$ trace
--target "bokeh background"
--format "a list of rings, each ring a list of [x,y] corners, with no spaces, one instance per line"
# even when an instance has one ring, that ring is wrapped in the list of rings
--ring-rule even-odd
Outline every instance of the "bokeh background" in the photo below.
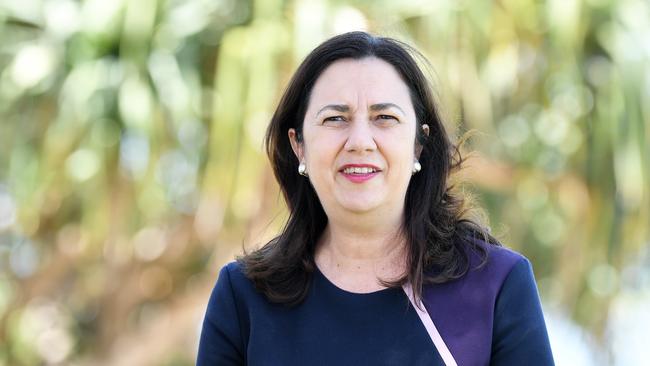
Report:
[[[0,365],[193,365],[204,308],[220,267],[243,250],[267,241],[280,227],[287,214],[261,145],[264,131],[284,86],[302,58],[326,37],[350,30],[364,29],[410,42],[431,61],[430,75],[450,131],[457,137],[472,129],[477,131],[465,146],[471,157],[462,173],[466,189],[485,208],[493,231],[506,245],[527,255],[534,265],[558,365],[639,365],[650,358],[647,345],[650,314],[650,2],[642,0],[506,0],[496,1],[432,0],[413,1],[261,0],[0,0]]]

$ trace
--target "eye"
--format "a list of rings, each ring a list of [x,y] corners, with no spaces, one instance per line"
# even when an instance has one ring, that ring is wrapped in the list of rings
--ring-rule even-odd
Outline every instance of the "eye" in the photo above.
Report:
[[[330,116],[332,117],[328,117],[323,120],[323,123],[332,122],[344,122],[345,120],[346,119],[342,116]]]
[[[399,119],[392,115],[382,114],[376,117],[377,122],[384,125],[390,125],[399,123]]]

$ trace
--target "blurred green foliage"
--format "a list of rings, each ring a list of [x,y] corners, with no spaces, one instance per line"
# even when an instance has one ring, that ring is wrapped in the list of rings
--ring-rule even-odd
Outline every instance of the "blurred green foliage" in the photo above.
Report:
[[[579,324],[605,351],[606,359],[618,364],[631,352],[615,323],[631,304],[650,304],[650,42],[650,4],[642,0],[461,1],[215,0],[1,0],[0,11],[0,365],[72,364],[77,365],[192,365],[202,313],[218,268],[246,246],[261,244],[280,228],[285,212],[261,145],[265,129],[284,85],[305,54],[330,35],[361,28],[407,41],[417,47],[433,64],[432,79],[451,132],[457,135],[474,128],[482,133],[469,142],[474,153],[462,175],[488,213],[497,236],[532,259],[546,308],[567,315],[568,322]],[[627,328],[623,337],[634,337],[634,331]]]

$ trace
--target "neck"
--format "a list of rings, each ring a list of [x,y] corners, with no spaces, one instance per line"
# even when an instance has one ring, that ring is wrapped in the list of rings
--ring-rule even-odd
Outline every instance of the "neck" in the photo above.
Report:
[[[391,223],[385,222],[370,226],[344,220],[340,221],[330,219],[316,248],[316,260],[321,268],[335,269],[340,273],[373,275],[389,279],[401,276],[405,267],[405,243],[404,236],[401,230],[401,223],[398,219]]]

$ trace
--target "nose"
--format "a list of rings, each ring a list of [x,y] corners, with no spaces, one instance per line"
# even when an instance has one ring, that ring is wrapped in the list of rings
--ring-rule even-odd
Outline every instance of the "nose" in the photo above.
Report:
[[[346,151],[355,152],[372,151],[378,148],[374,139],[373,131],[370,122],[366,115],[360,118],[356,118],[351,124],[349,128],[349,134],[344,147]]]

